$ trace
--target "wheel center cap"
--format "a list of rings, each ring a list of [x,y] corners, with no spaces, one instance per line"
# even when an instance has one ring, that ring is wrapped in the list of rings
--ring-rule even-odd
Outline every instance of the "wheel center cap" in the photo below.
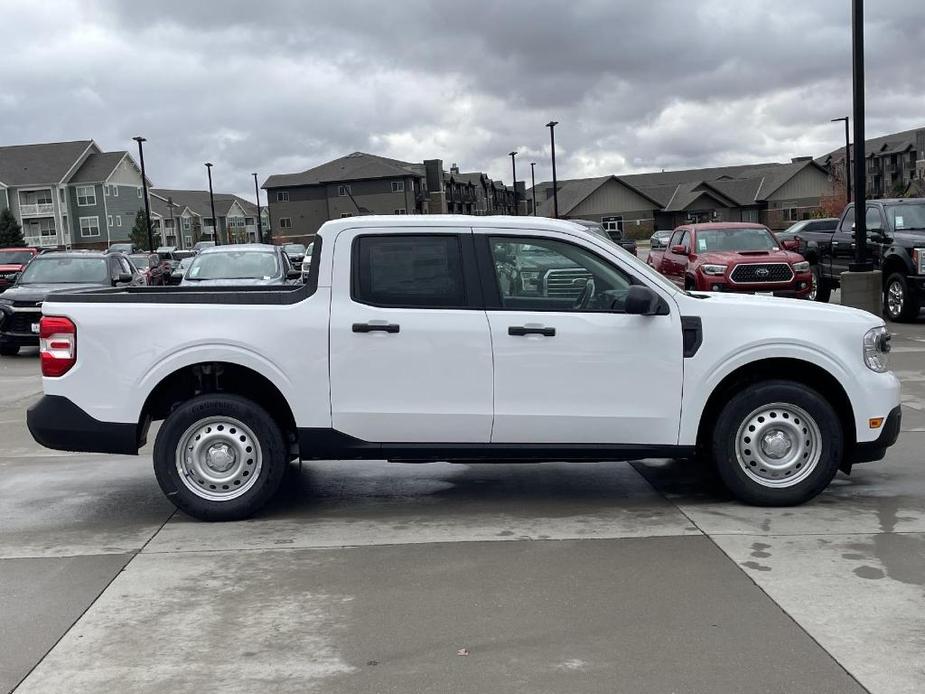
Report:
[[[792,448],[793,444],[790,438],[783,431],[775,430],[764,435],[761,442],[762,451],[768,456],[774,459],[779,459],[784,457],[789,453]]]
[[[210,446],[206,454],[206,463],[210,469],[220,473],[228,471],[235,464],[235,456],[229,445],[222,443],[217,443]]]

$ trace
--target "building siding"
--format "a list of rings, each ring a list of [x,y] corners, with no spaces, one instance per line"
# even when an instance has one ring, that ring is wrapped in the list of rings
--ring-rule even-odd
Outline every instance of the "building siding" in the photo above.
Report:
[[[798,173],[767,198],[769,202],[797,198],[801,199],[821,197],[832,194],[832,184],[828,179],[828,175],[810,165]]]
[[[109,229],[107,223],[107,211],[101,184],[77,184],[68,186],[67,191],[69,224],[71,228],[71,243],[76,246],[85,245],[93,245],[109,241]],[[93,215],[99,218],[100,236],[82,237],[80,229],[80,217],[92,217]],[[77,206],[77,188],[85,186],[94,188],[96,196],[95,204],[87,206]]]
[[[614,179],[606,182],[569,212],[569,216],[576,218],[588,218],[584,215],[597,215],[620,214],[626,211],[652,209],[654,204]]]

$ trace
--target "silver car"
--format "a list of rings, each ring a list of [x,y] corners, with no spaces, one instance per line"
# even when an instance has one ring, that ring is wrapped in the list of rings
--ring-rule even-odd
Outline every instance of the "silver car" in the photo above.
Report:
[[[284,251],[278,246],[263,244],[242,244],[217,246],[205,248],[193,258],[180,283],[181,286],[233,286],[278,285],[289,284],[301,277],[301,272],[293,269]]]

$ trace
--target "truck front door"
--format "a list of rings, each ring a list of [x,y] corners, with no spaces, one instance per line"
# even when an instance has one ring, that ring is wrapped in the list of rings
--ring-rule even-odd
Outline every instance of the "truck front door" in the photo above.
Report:
[[[559,239],[498,229],[476,233],[488,319],[490,323],[494,356],[494,408],[493,443],[677,444],[683,369],[682,326],[676,307],[667,298],[665,315],[626,315],[621,306],[630,285],[643,283],[626,268],[585,247]],[[515,294],[504,287],[503,258],[524,256],[524,247],[545,249],[543,276],[532,294]]]
[[[329,338],[332,421],[334,430],[368,442],[395,442],[489,443],[492,417],[492,353],[488,322],[480,297],[470,229],[424,228],[404,231],[396,228],[345,230],[335,239]]]

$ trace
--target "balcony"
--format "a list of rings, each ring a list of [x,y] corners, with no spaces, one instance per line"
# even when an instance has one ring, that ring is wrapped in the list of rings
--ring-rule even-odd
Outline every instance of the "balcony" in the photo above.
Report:
[[[57,234],[49,236],[47,235],[24,235],[25,246],[32,247],[56,247],[58,244]]]
[[[28,203],[20,204],[19,209],[22,217],[46,217],[54,215],[54,204],[50,202],[46,203]]]

